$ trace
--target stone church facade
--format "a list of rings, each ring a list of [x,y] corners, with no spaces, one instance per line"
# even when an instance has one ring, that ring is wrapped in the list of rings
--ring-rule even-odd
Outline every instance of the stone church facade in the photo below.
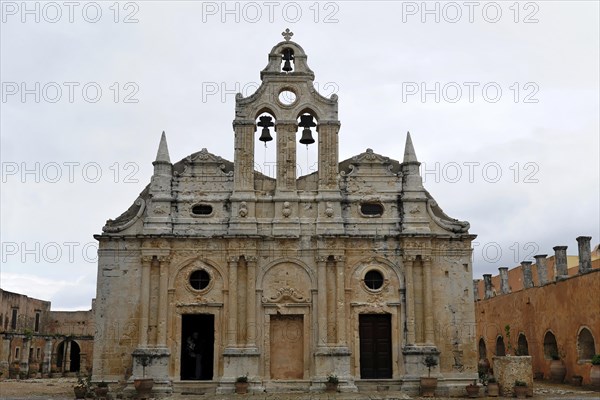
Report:
[[[368,150],[341,163],[338,159],[340,132],[337,95],[325,98],[313,88],[314,74],[308,66],[306,53],[288,34],[269,53],[267,66],[261,73],[262,85],[248,98],[238,94],[233,124],[235,148],[233,164],[203,149],[175,163],[171,163],[165,135],[161,138],[151,181],[129,209],[118,218],[107,222],[99,236],[99,256],[93,372],[95,381],[118,382],[143,377],[153,377],[155,394],[184,391],[231,392],[237,377],[248,376],[251,391],[322,390],[329,374],[338,375],[342,391],[366,390],[384,382],[388,388],[417,393],[420,376],[428,374],[422,360],[432,354],[440,361],[431,374],[439,378],[439,393],[463,393],[464,385],[477,377],[471,253],[470,224],[448,217],[424,188],[411,138],[408,134],[402,163]],[[276,179],[254,171],[254,149],[260,140],[274,136],[277,149]],[[318,172],[296,177],[296,147],[301,131],[304,144],[317,135]],[[279,100],[281,91],[293,92],[295,100],[288,104]]]

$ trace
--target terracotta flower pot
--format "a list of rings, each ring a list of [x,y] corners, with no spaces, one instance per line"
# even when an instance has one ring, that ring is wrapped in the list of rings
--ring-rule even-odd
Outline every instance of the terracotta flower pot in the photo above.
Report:
[[[237,394],[246,394],[248,391],[248,386],[249,386],[248,382],[236,382],[235,385],[235,390]]]
[[[146,378],[142,379],[135,379],[134,382],[134,387],[136,391],[140,397],[144,397],[149,395],[151,393],[153,385],[154,382],[152,378]]]
[[[325,391],[330,393],[337,392],[338,384],[338,383],[331,382],[327,382],[325,383],[326,387]]]
[[[600,387],[600,365],[592,365],[591,369],[590,370],[590,377],[591,385],[593,386]]]
[[[437,378],[425,377],[421,377],[420,380],[421,396],[424,397],[434,397],[435,395],[435,391],[437,387]]]
[[[476,398],[480,395],[479,394],[480,387],[477,385],[469,384],[471,385],[467,385],[466,388],[467,396],[470,398]]]
[[[515,397],[519,398],[523,399],[527,397],[528,389],[528,387],[526,386],[514,386]]]
[[[560,360],[552,360],[550,364],[550,380],[554,382],[562,383],[564,381],[566,374],[566,368],[562,361]]]
[[[490,397],[498,397],[499,395],[499,384],[496,382],[492,382],[494,383],[488,383],[487,388],[487,395]]]
[[[87,392],[87,389],[84,387],[74,387],[74,394],[76,399],[84,399]]]

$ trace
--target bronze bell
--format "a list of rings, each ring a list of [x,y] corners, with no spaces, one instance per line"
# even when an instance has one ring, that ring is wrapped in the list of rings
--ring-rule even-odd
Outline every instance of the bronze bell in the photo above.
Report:
[[[315,127],[316,125],[313,120],[312,115],[308,114],[304,114],[306,115],[301,115],[301,120],[299,126],[304,128],[302,132],[301,138],[299,142],[303,144],[307,145],[315,143],[310,127]]]
[[[293,69],[291,65],[291,61],[294,59],[293,52],[291,49],[287,48],[285,49],[284,49],[282,57],[285,62],[284,61],[284,65],[281,69],[285,72],[291,72]]]
[[[269,127],[274,126],[274,122],[273,124],[272,119],[270,116],[263,116],[259,117],[260,122],[256,125],[263,128],[259,140],[265,142],[265,146],[267,141],[272,141],[273,139],[270,133]]]

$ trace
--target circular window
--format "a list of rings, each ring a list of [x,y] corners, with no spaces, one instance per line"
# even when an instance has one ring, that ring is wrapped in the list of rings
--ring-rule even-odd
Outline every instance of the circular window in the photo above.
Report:
[[[297,97],[295,93],[293,91],[289,90],[282,90],[279,94],[278,98],[280,102],[284,105],[290,105],[294,103],[296,101]]]
[[[384,280],[383,276],[379,271],[375,270],[370,270],[365,274],[364,281],[365,284],[369,289],[374,290],[380,289],[383,286]]]
[[[210,275],[204,270],[195,270],[190,276],[189,280],[190,284],[194,289],[199,290],[205,289],[208,285],[210,281]]]

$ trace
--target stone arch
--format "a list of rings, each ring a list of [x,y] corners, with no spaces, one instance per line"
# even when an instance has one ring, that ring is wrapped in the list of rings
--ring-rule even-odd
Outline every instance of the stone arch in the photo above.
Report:
[[[280,303],[286,302],[310,303],[313,286],[313,281],[309,270],[295,260],[282,260],[268,266],[260,277],[258,282],[257,287],[263,290],[263,301]]]
[[[518,337],[516,353],[516,355],[521,356],[527,356],[529,355],[528,342],[526,337],[524,333],[521,332]]]
[[[273,109],[272,105],[268,103],[262,103],[257,106],[257,110],[254,117],[255,121],[260,115],[266,113],[272,116],[275,120],[276,121],[277,120],[277,116]]]
[[[68,372],[76,372],[80,371],[81,363],[81,347],[77,341],[72,339],[67,338],[59,342],[56,346],[55,355],[56,353],[55,366],[59,371]]]
[[[577,336],[577,347],[578,361],[583,362],[587,362],[591,360],[595,353],[595,341],[593,336],[590,330],[586,327],[581,327]]]
[[[350,273],[346,275],[345,287],[351,287],[354,276],[360,267],[364,267],[368,264],[375,264],[375,263],[383,265],[389,268],[394,273],[394,277],[398,282],[398,289],[403,290],[405,287],[405,282],[404,277],[399,267],[395,264],[389,260],[382,257],[374,256],[365,258],[358,261],[351,269]]]
[[[300,260],[292,258],[280,258],[272,261],[262,268],[261,268],[257,277],[256,285],[257,289],[264,289],[263,285],[265,277],[272,268],[278,265],[283,263],[287,263],[294,264],[303,269],[307,274],[310,280],[310,286],[311,290],[316,288],[316,278],[312,269],[306,264]]]
[[[554,355],[558,355],[558,347],[556,338],[554,334],[550,329],[544,334],[543,343],[544,359],[552,359]]]
[[[487,359],[487,350],[485,341],[483,337],[481,337],[478,343],[478,350],[479,360],[483,360]]]
[[[504,356],[506,355],[506,351],[503,337],[502,336],[498,336],[496,340],[496,356]]]
[[[208,259],[196,256],[187,258],[180,262],[172,269],[172,273],[169,274],[169,279],[168,286],[169,290],[175,289],[176,283],[180,276],[183,270],[188,267],[195,262],[200,262],[205,264],[216,271],[218,275],[218,279],[226,285],[227,283],[224,278],[225,274],[221,267],[216,263]]]

